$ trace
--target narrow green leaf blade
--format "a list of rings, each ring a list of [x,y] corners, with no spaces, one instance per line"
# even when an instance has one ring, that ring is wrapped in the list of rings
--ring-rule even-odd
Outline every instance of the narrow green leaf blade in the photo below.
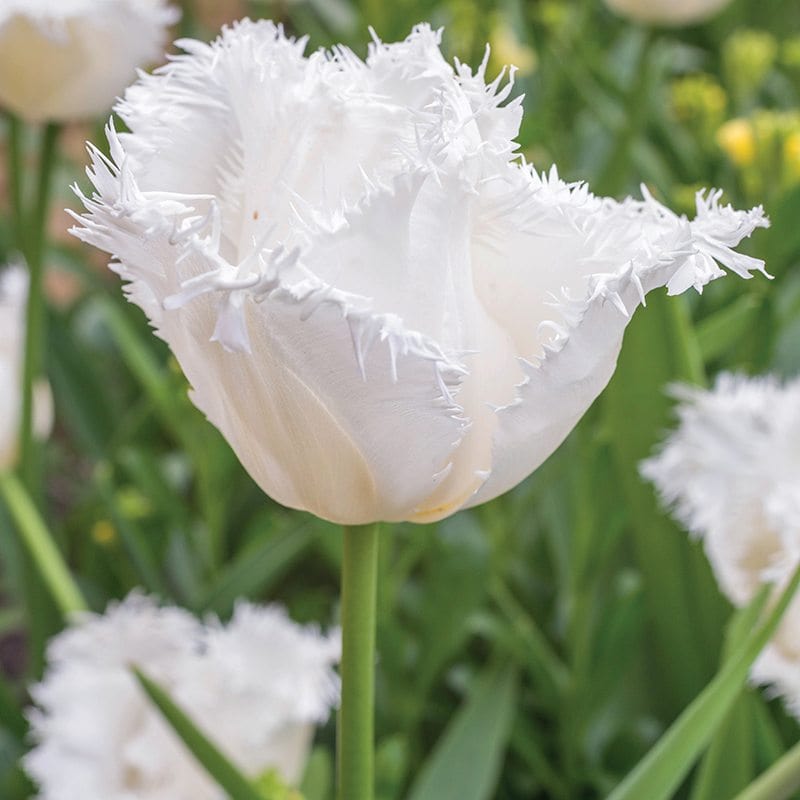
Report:
[[[735,800],[789,800],[800,788],[800,744],[797,744],[769,769],[743,791],[736,796]]]
[[[234,800],[264,800],[250,780],[240,772],[196,726],[188,716],[177,706],[163,689],[139,670],[134,668],[134,673],[143,689],[190,751],[209,774]]]
[[[491,669],[476,686],[464,705],[453,719],[428,760],[410,793],[408,800],[487,800],[494,795],[503,755],[510,735],[517,693],[517,680],[515,671],[508,666]]]

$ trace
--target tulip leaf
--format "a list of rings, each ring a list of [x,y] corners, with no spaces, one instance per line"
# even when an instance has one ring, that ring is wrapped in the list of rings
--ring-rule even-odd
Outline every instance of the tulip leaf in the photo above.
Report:
[[[683,707],[701,690],[715,670],[726,610],[699,544],[690,540],[658,507],[653,489],[639,477],[639,463],[653,452],[656,442],[670,422],[670,404],[665,387],[678,379],[703,384],[703,366],[683,298],[650,293],[647,309],[641,309],[629,325],[615,375],[602,397],[604,415],[622,496],[629,513],[629,528],[636,564],[642,576],[645,606],[653,632],[650,659],[660,687],[657,700],[662,715],[671,717],[674,706]],[[708,609],[701,619],[693,613],[696,608]],[[677,662],[671,656],[682,653]]]
[[[800,788],[800,743],[797,744],[741,793],[735,796],[735,800],[790,800]]]
[[[301,784],[301,792],[304,800],[330,800],[334,783],[334,767],[330,752],[323,747],[315,747],[309,756]]]
[[[666,800],[673,795],[701,753],[707,746],[744,688],[751,665],[774,633],[800,582],[800,566],[776,603],[770,610],[764,623],[755,629],[725,662],[717,674],[703,691],[683,712],[654,747],[617,788],[609,795],[608,800]],[[768,596],[765,588],[744,613],[752,613],[753,608],[764,607]]]
[[[233,561],[228,564],[218,577],[200,598],[198,608],[212,611],[223,616],[229,614],[238,598],[262,594],[282,575],[309,546],[315,538],[315,528],[311,525],[305,525],[272,535],[268,540],[243,549]]]
[[[199,729],[186,714],[159,685],[149,678],[141,671],[135,668],[134,673],[142,688],[189,750],[208,773],[234,800],[265,800],[261,794],[249,778],[242,774],[239,770]]]
[[[698,326],[697,331],[699,346],[705,360],[709,361],[722,355],[732,347],[742,337],[747,334],[758,317],[760,302],[758,298],[751,293],[744,294],[733,302],[705,318]]]
[[[494,797],[503,755],[510,736],[517,696],[517,678],[514,669],[506,666],[493,667],[479,680],[463,706],[456,714],[425,764],[409,795],[407,800],[487,800]]]

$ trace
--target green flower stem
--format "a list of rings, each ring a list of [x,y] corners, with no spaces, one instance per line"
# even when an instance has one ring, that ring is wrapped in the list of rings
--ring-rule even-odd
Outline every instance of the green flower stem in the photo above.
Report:
[[[43,280],[46,226],[49,208],[51,176],[56,159],[56,148],[60,127],[55,124],[48,124],[42,132],[41,149],[38,167],[38,182],[33,211],[26,221],[23,215],[19,214],[26,223],[23,227],[24,254],[28,265],[29,277],[23,381],[22,414],[20,434],[21,474],[31,494],[38,495],[37,478],[37,456],[33,432],[33,394],[35,383],[42,370],[46,321],[43,291]]]
[[[12,218],[12,223],[15,246],[20,252],[24,251],[23,231],[24,227],[22,210],[23,206],[22,191],[21,165],[22,161],[21,144],[22,125],[17,117],[10,114],[7,118],[7,153],[9,190]]]
[[[77,587],[59,551],[24,486],[12,472],[0,472],[0,492],[16,524],[17,530],[44,582],[64,617],[68,618],[74,612],[86,610],[87,605],[80,591]]]
[[[736,796],[735,800],[789,800],[800,788],[800,743],[798,743],[749,786]]]
[[[345,526],[342,571],[342,598],[341,602],[342,646],[341,674],[342,678],[342,697],[338,723],[338,800],[372,800],[374,789],[374,676],[378,539],[378,525],[363,526]]]

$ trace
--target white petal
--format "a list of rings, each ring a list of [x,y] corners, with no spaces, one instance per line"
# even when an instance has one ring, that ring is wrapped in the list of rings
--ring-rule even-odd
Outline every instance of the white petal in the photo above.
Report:
[[[557,205],[549,198],[545,207],[558,209],[573,226],[573,242],[565,230],[557,228],[555,236],[548,236],[546,218],[541,224],[546,257],[562,254],[563,283],[568,289],[554,309],[555,338],[550,342],[540,342],[543,356],[522,362],[527,376],[516,401],[498,410],[499,427],[495,436],[493,473],[469,505],[479,504],[509,489],[537,468],[557,447],[609,381],[613,373],[625,328],[648,291],[668,285],[681,270],[691,269],[690,285],[701,285],[723,273],[714,259],[737,271],[744,270],[740,257],[728,250],[730,245],[767,223],[760,209],[747,213],[720,208],[715,194],[692,223],[676,216],[648,197],[644,203],[603,201],[601,205],[578,190],[565,195]],[[531,307],[521,288],[515,314],[511,295],[495,294],[498,312],[506,310],[522,347],[531,344],[530,329],[519,309],[531,308],[534,324],[541,307],[536,296]],[[549,281],[555,295],[558,271],[540,265],[545,287]],[[505,262],[510,269],[522,270],[519,261],[512,258]],[[585,286],[583,299],[573,299],[579,285]],[[763,262],[752,260],[746,266],[763,270]],[[512,284],[522,286],[524,281],[514,276]],[[535,263],[536,250],[527,257]]]

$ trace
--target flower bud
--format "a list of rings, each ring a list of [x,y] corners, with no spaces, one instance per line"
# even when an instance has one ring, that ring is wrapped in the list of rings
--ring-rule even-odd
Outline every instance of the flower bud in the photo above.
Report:
[[[0,5],[0,105],[29,121],[63,121],[91,117],[108,110],[114,100],[135,77],[136,68],[161,57],[168,27],[178,19],[178,11],[163,0],[7,0]]]
[[[714,15],[730,2],[730,0],[605,0],[606,4],[617,13],[639,23],[669,26],[679,26],[699,23]]]

